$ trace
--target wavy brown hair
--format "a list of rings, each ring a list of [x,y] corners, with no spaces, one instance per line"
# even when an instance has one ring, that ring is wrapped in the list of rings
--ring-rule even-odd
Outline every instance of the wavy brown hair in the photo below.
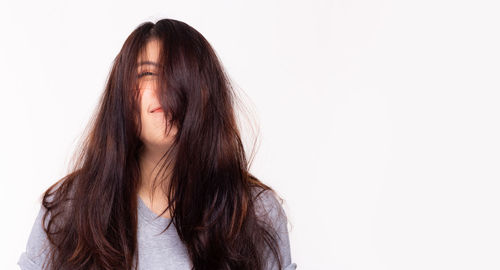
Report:
[[[279,270],[283,267],[276,232],[270,224],[257,215],[256,197],[267,189],[282,202],[277,193],[250,173],[235,115],[236,95],[217,55],[206,39],[195,29],[183,22],[171,19],[162,19],[155,23],[149,22],[142,23],[129,36],[115,59],[97,108],[88,126],[83,140],[67,175],[60,179],[44,192],[42,204],[47,210],[43,217],[44,230],[50,243],[50,252],[43,268],[54,269],[135,269],[137,264],[137,201],[140,173],[139,156],[144,146],[139,138],[140,124],[137,84],[137,59],[148,41],[154,39],[161,41],[159,82],[159,100],[169,123],[179,127],[171,146],[158,165],[163,169],[172,166],[170,183],[159,183],[168,201],[167,209],[172,217],[167,229],[172,223],[187,249],[194,269],[265,269],[267,256],[271,254],[278,260]]]

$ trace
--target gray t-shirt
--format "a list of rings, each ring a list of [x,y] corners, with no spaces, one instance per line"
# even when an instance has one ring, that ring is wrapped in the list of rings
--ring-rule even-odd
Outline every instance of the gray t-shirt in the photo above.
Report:
[[[143,270],[169,269],[182,270],[187,270],[191,269],[192,265],[186,248],[181,241],[172,223],[168,229],[161,233],[168,224],[170,219],[157,215],[148,208],[141,198],[137,195],[138,201],[138,256],[139,258],[138,269]],[[289,238],[287,226],[287,218],[281,205],[278,201],[269,191],[265,191],[259,197],[257,201],[257,210],[259,215],[266,214],[271,220],[273,225],[278,231],[280,237],[279,241],[280,251],[283,257],[283,262],[284,270],[293,270],[297,268],[296,263],[292,263],[291,259]],[[17,263],[23,270],[40,270],[47,253],[46,245],[48,241],[42,227],[42,218],[46,209],[41,206],[35,221],[27,243],[25,252],[21,254]],[[278,269],[276,259],[269,253],[268,260],[268,269]]]

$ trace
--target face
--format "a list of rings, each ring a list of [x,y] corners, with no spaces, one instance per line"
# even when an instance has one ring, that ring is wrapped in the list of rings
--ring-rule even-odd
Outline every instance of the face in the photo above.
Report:
[[[147,148],[151,150],[161,150],[170,145],[177,131],[174,125],[167,136],[165,134],[167,126],[165,118],[158,96],[158,67],[153,63],[158,63],[160,43],[156,40],[150,40],[145,47],[145,52],[139,55],[138,60],[138,68],[137,72],[138,78],[138,91],[140,91],[140,111],[141,127],[140,138]]]

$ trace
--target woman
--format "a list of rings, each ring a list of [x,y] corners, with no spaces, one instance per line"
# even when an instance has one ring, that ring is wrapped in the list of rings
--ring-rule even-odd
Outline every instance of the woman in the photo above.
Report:
[[[27,247],[18,262],[22,269],[280,269],[296,269],[296,264],[291,261],[286,216],[274,190],[250,174],[233,109],[235,97],[228,79],[213,49],[201,34],[184,22],[164,18],[156,23],[143,23],[130,34],[115,60],[99,105],[71,172],[48,188],[43,195],[42,204],[28,241]]]

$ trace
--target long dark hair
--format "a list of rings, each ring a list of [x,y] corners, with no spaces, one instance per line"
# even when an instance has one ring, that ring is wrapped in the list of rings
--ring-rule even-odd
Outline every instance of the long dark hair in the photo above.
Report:
[[[47,209],[42,222],[50,243],[50,251],[46,265],[50,269],[135,269],[137,252],[137,194],[140,171],[138,158],[144,145],[139,138],[140,124],[137,84],[137,58],[149,40],[161,40],[159,100],[169,124],[179,127],[172,145],[162,158],[161,168],[172,167],[169,185],[160,185],[168,201],[171,221],[188,251],[194,269],[263,269],[265,265],[266,251],[276,258],[280,269],[283,263],[278,245],[277,234],[270,224],[257,215],[256,196],[267,190],[282,201],[275,191],[251,174],[238,128],[234,107],[236,97],[229,78],[212,47],[200,33],[186,23],[171,19],[162,19],[155,23],[149,22],[142,23],[129,36],[115,59],[99,104],[90,122],[83,141],[68,174],[49,187],[43,194],[42,205]]]

